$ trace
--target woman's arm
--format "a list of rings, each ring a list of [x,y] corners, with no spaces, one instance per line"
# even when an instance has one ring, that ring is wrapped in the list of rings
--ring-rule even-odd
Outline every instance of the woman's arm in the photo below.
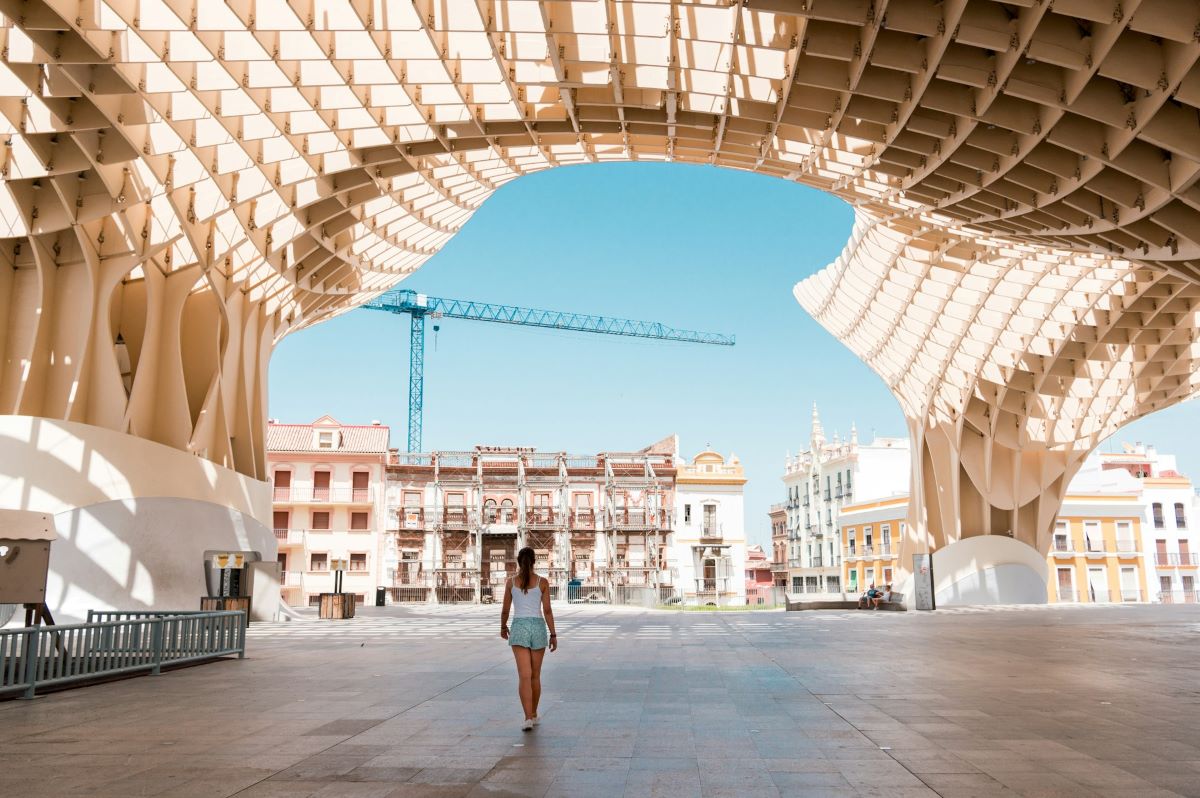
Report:
[[[548,579],[542,578],[542,608],[544,617],[550,633],[549,644],[550,651],[554,652],[557,648],[557,639],[553,614],[551,606],[549,584]]]
[[[501,615],[501,627],[500,636],[507,641],[509,633],[507,623],[512,603],[511,579],[505,581]]]

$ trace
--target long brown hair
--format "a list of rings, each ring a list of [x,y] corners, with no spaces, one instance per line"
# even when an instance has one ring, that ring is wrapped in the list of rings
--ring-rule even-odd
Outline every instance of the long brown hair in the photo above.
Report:
[[[521,588],[523,592],[527,592],[531,585],[534,576],[533,572],[533,568],[535,560],[535,553],[533,549],[529,547],[524,547],[517,554],[518,573],[514,584]]]

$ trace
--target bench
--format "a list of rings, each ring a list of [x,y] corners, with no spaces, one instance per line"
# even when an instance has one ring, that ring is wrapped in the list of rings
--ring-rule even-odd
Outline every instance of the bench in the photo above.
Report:
[[[885,600],[880,603],[878,609],[890,611],[903,611],[906,609],[904,603],[904,595],[896,591],[892,591]],[[860,596],[856,604],[857,609],[871,609],[867,599]]]

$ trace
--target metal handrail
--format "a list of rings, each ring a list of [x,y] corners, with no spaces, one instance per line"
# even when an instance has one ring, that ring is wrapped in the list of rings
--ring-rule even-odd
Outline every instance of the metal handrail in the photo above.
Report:
[[[357,488],[331,487],[325,488],[306,486],[296,487],[274,487],[272,491],[272,498],[274,502],[285,503],[314,503],[318,504],[333,503],[369,503],[374,501],[374,488]]]
[[[138,673],[159,674],[163,665],[175,665],[236,654],[242,659],[245,649],[245,611],[166,612],[144,611],[91,611],[87,623],[0,630],[0,694],[20,692],[23,698],[32,698],[39,687],[57,686],[116,675]]]

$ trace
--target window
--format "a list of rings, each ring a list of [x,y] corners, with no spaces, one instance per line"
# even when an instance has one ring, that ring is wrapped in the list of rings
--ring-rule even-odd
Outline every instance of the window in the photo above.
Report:
[[[317,448],[322,449],[333,449],[335,444],[333,431],[319,431],[317,434]]]
[[[367,571],[367,557],[366,553],[351,553],[349,559],[349,570],[353,572],[356,571]]]
[[[1152,510],[1154,527],[1160,529],[1164,527],[1163,507],[1161,503],[1156,502],[1152,504]]]
[[[292,474],[290,470],[275,471],[274,478],[273,498],[277,501],[288,501],[290,497],[291,478]]]
[[[856,539],[852,536],[849,541],[849,556],[855,556],[856,552],[855,545],[856,547]]]
[[[691,504],[684,504],[684,524],[691,524]]]
[[[1132,523],[1128,521],[1118,521],[1116,525],[1117,549],[1119,553],[1127,553],[1136,552],[1137,550],[1133,535]]]
[[[368,512],[352,512],[350,520],[350,530],[362,530],[364,531],[368,529]]]
[[[870,554],[872,550],[873,538],[873,530],[871,526],[864,526],[864,554]]]
[[[1059,552],[1069,552],[1070,550],[1069,534],[1060,530],[1056,530],[1054,537],[1054,551]]]
[[[888,585],[892,583],[893,573],[893,569],[890,567],[883,567],[883,584]]]
[[[273,511],[273,527],[276,532],[286,532],[289,527],[289,511]]]
[[[1186,528],[1186,519],[1184,507],[1184,504],[1180,503],[1174,503],[1175,517],[1175,524],[1177,528]]]
[[[1062,567],[1057,569],[1057,596],[1059,602],[1073,602],[1077,600],[1074,587],[1074,568]]]
[[[1094,566],[1088,568],[1088,590],[1090,600],[1095,603],[1105,603],[1110,601],[1108,586],[1107,569],[1102,566]]]
[[[310,556],[310,571],[328,571],[328,553],[312,553]]]
[[[857,569],[850,569],[848,581],[851,592],[857,589],[858,574]]]
[[[716,516],[717,508],[715,504],[705,504],[703,507],[703,533],[707,536],[719,534],[719,529]]]
[[[328,501],[330,498],[330,481],[331,475],[328,470],[319,470],[313,472],[313,499],[316,501]]]
[[[366,471],[356,471],[352,473],[352,500],[355,502],[364,502],[369,500],[369,484],[370,474]]]
[[[1101,552],[1104,550],[1103,539],[1101,531],[1101,525],[1099,521],[1084,521],[1083,527],[1086,551],[1091,552]]]
[[[330,530],[330,515],[329,511],[313,511],[311,516],[312,530]]]
[[[1137,572],[1136,568],[1129,566],[1123,566],[1120,571],[1121,593],[1121,599],[1123,602],[1140,601],[1140,590],[1138,584]]]
[[[891,528],[890,524],[882,524],[880,530],[880,542],[882,549],[882,553],[886,554],[890,554],[891,532]]]

